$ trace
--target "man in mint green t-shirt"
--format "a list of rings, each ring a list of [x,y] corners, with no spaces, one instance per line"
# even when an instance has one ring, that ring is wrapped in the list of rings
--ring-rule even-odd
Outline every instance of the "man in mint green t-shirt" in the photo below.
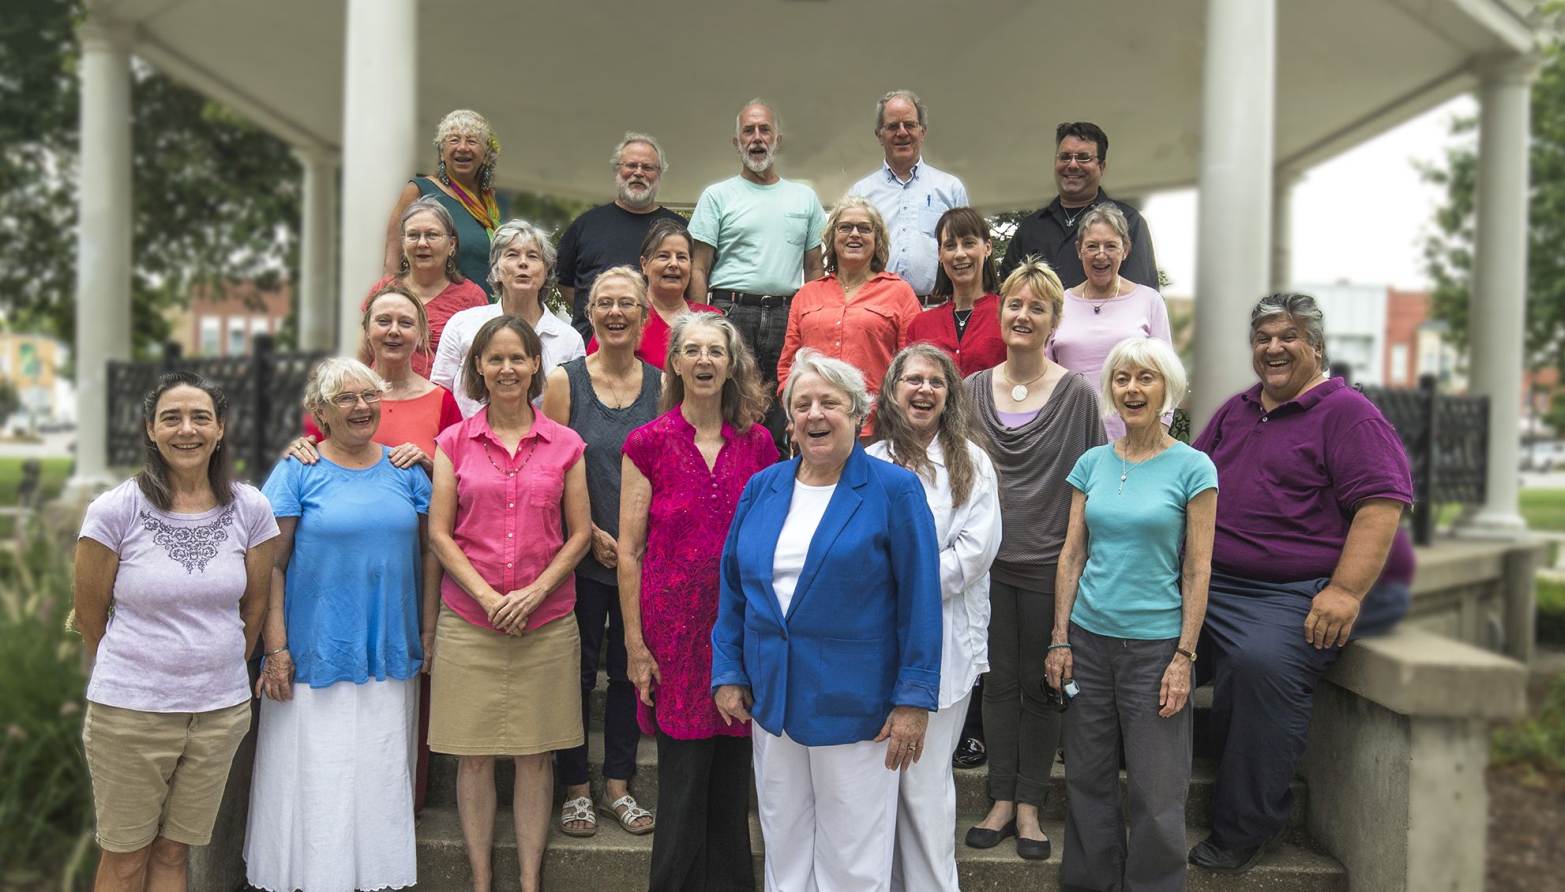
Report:
[[[774,168],[780,129],[775,111],[761,99],[749,101],[738,114],[733,142],[743,164],[738,175],[705,188],[690,219],[689,230],[695,242],[689,299],[710,302],[730,318],[754,353],[763,376],[773,385],[784,340],[790,300],[803,283],[823,276],[821,236],[825,227],[825,211],[811,187],[782,179]]]

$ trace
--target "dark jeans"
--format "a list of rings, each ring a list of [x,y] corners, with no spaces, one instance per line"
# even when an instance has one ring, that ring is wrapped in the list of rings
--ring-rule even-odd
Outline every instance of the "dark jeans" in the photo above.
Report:
[[[1186,871],[1185,809],[1191,771],[1192,708],[1188,703],[1180,713],[1166,719],[1158,715],[1161,682],[1179,639],[1135,640],[1100,636],[1072,623],[1069,630],[1074,679],[1081,689],[1064,716],[1065,776],[1068,802],[1060,880],[1066,890],[1119,890],[1123,892],[1178,892],[1184,888]],[[1119,775],[1121,744],[1127,772],[1126,813],[1122,813]]]
[[[1316,684],[1341,653],[1341,648],[1317,650],[1304,639],[1304,624],[1314,597],[1329,582],[1326,578],[1285,583],[1250,580],[1213,572],[1204,629],[1198,648],[1197,683],[1215,682],[1209,732],[1219,760],[1213,795],[1213,842],[1225,849],[1249,848],[1269,840],[1284,828],[1293,807],[1291,782],[1306,745]],[[1365,596],[1353,638],[1387,632],[1407,611],[1409,592],[1405,584],[1377,585]]]
[[[780,406],[776,397],[777,372],[785,339],[790,305],[762,307],[737,304],[727,297],[712,297],[712,304],[724,313],[735,326],[754,355],[767,392],[773,399],[764,421],[782,453],[787,451],[786,414]]]
[[[606,652],[608,683],[604,722],[604,777],[627,781],[635,773],[635,754],[640,732],[637,724],[635,688],[628,680],[624,633],[617,588],[577,574],[575,612],[581,641],[581,690],[583,727],[588,727],[591,695],[596,685],[599,657],[604,651],[605,623],[608,635]],[[584,785],[589,780],[587,745],[558,752],[557,759],[561,784]]]
[[[992,614],[988,632],[990,671],[985,677],[983,693],[983,720],[988,756],[988,792],[992,800],[1019,802],[1041,807],[1046,799],[1050,775],[1060,740],[1061,716],[1046,700],[1043,690],[1044,662],[1053,622],[1054,596],[1051,583],[1049,591],[1032,591],[991,579]],[[1052,564],[1047,577],[1053,579]]]
[[[749,828],[749,805],[752,765],[751,738],[721,736],[695,740],[676,740],[659,731],[657,737],[659,788],[657,829],[653,838],[649,892],[753,892],[755,887]]]

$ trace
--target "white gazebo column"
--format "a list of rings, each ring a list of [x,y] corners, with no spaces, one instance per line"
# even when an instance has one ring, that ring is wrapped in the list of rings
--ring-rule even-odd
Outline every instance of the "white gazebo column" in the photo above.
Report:
[[[320,148],[294,150],[302,168],[300,275],[296,296],[298,311],[298,346],[302,351],[331,350],[336,345],[335,256],[336,165],[330,153]]]
[[[1292,231],[1291,220],[1293,191],[1302,176],[1296,171],[1280,167],[1275,170],[1273,178],[1270,277],[1270,291],[1274,293],[1288,291],[1293,288],[1292,252]]]
[[[417,21],[415,0],[349,0],[347,7],[343,128],[343,164],[340,271],[336,347],[344,355],[355,355],[360,333],[352,321],[358,317],[360,302],[383,268],[388,217],[403,184],[414,174],[417,112]]]
[[[108,362],[130,357],[132,248],[132,124],[129,32],[89,21],[81,26],[80,164],[75,298],[76,306],[74,356],[77,396],[76,467],[69,488],[80,495],[115,482],[109,471],[107,447]]]
[[[1464,532],[1503,533],[1526,529],[1518,508],[1518,466],[1526,313],[1530,118],[1530,91],[1537,61],[1530,57],[1509,57],[1485,66],[1480,73],[1480,118],[1474,270],[1470,292],[1470,384],[1472,392],[1490,397],[1485,505],[1462,522]]]
[[[1248,350],[1248,311],[1269,287],[1269,273],[1274,130],[1276,0],[1207,0],[1206,8],[1201,159],[1199,177],[1195,351],[1193,379],[1193,427],[1199,431],[1223,400],[1254,381]]]

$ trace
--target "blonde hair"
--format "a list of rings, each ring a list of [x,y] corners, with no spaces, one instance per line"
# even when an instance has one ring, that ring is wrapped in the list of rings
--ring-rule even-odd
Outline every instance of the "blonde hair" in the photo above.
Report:
[[[1187,374],[1177,354],[1170,345],[1160,339],[1145,337],[1133,337],[1122,340],[1112,348],[1103,367],[1100,384],[1102,415],[1106,418],[1117,417],[1112,392],[1112,381],[1117,372],[1128,367],[1150,369],[1158,373],[1164,382],[1165,390],[1163,404],[1159,410],[1159,415],[1165,415],[1177,407],[1184,397],[1187,386]]]
[[[883,217],[875,206],[867,199],[861,196],[849,195],[841,198],[829,215],[821,239],[822,253],[824,268],[829,272],[837,272],[837,261],[834,243],[835,229],[845,211],[855,209],[864,211],[868,216],[875,242],[874,251],[870,265],[872,272],[879,273],[886,269],[889,259],[889,240]]]
[[[1058,327],[1063,312],[1064,289],[1058,275],[1047,262],[1035,255],[1030,255],[1001,282],[999,295],[1004,299],[1025,288],[1049,302],[1052,310],[1054,327]]]

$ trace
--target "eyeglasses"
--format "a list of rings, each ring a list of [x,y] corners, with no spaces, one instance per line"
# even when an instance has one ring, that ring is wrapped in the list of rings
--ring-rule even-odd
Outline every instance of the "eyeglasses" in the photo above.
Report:
[[[910,133],[922,129],[923,125],[916,121],[900,121],[896,122],[885,122],[879,127],[883,131],[895,132],[904,130]]]
[[[421,232],[408,232],[404,233],[403,238],[404,242],[411,245],[417,244],[422,241],[426,242],[432,245],[437,244],[448,237],[446,233],[435,231],[425,231]]]
[[[873,224],[867,222],[861,223],[844,222],[836,224],[835,229],[836,233],[840,235],[850,235],[855,234],[872,235],[874,232]]]
[[[1105,243],[1091,242],[1087,242],[1082,245],[1082,252],[1090,256],[1101,253],[1111,257],[1119,255],[1123,249],[1121,245],[1115,241]]]
[[[604,311],[610,311],[616,308],[626,312],[633,312],[641,308],[641,304],[633,299],[621,299],[617,300],[604,298],[595,301],[590,305],[593,309]]]
[[[366,405],[372,406],[382,401],[383,393],[378,390],[367,390],[359,393],[342,393],[332,398],[331,402],[337,407],[344,410],[352,410],[361,399]]]
[[[705,356],[715,360],[722,359],[728,355],[724,347],[717,345],[706,347],[694,344],[686,344],[681,351],[681,355],[687,359],[695,360]]]
[[[933,390],[938,391],[946,389],[947,383],[943,378],[935,377],[926,378],[919,375],[905,375],[897,379],[902,383],[916,390],[927,385]]]
[[[1097,160],[1097,156],[1091,153],[1083,152],[1061,152],[1057,154],[1056,158],[1059,163],[1066,164],[1073,162],[1084,165],[1091,163]]]
[[[659,166],[654,164],[635,162],[622,162],[619,166],[621,170],[628,174],[643,173],[649,174],[659,172]]]

